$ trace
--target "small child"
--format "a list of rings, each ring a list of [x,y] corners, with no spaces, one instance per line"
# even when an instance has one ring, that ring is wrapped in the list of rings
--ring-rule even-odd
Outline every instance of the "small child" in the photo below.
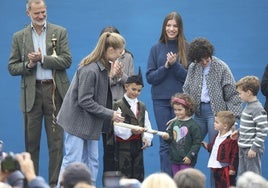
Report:
[[[170,143],[170,156],[172,171],[174,175],[179,171],[187,168],[194,167],[196,163],[197,159],[197,155],[199,151],[201,144],[201,131],[199,127],[195,121],[191,117],[194,112],[194,102],[192,98],[187,94],[179,94],[179,93],[172,96],[171,101],[171,105],[173,108],[176,118],[169,123],[167,130],[167,134],[165,134],[161,137],[169,143]]]
[[[215,118],[214,127],[218,133],[215,137],[212,143],[207,143],[203,141],[202,144],[211,154],[210,155],[208,163],[208,167],[211,168],[211,171],[215,180],[215,187],[220,188],[228,188],[236,185],[236,179],[238,164],[238,148],[237,141],[230,138],[232,132],[232,128],[235,123],[235,117],[231,111],[221,111],[216,114]]]
[[[143,127],[142,131],[136,131],[126,128],[118,126],[114,126],[114,131],[116,138],[116,146],[118,161],[118,169],[124,175],[128,178],[133,178],[138,179],[141,183],[144,179],[144,170],[143,155],[143,151],[146,147],[151,146],[151,142],[154,135],[144,132],[147,129],[151,129],[151,125],[146,108],[145,104],[138,100],[137,98],[140,94],[143,87],[143,82],[140,67],[139,69],[139,75],[129,76],[124,86],[126,91],[123,98],[118,100],[114,104],[114,110],[121,111],[122,115],[125,119],[125,123],[126,123]]]
[[[241,175],[247,171],[251,171],[256,173],[262,176],[261,162],[261,158],[263,154],[264,150],[264,143],[267,136],[268,129],[267,114],[262,105],[259,101],[257,97],[258,92],[260,87],[259,79],[255,76],[246,76],[238,81],[236,84],[236,88],[242,101],[246,103],[245,109],[244,107],[240,120],[240,128],[231,135],[235,138],[238,138],[239,154],[239,174]]]

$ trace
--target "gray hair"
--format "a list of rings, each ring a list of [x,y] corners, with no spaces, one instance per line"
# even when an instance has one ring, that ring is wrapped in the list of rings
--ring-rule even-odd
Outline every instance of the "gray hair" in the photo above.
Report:
[[[242,175],[238,177],[237,184],[237,188],[268,188],[268,183],[265,178],[260,175],[250,171],[248,171],[242,174]]]
[[[31,4],[34,3],[40,4],[38,3],[44,2],[45,5],[45,0],[27,0],[26,3],[26,8],[27,12],[29,10],[31,10]]]

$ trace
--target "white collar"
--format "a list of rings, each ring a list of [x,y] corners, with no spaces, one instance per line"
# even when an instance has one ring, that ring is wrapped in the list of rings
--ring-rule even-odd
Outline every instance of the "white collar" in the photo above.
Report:
[[[224,137],[228,137],[230,134],[231,136],[232,130],[229,130],[229,131],[225,133],[225,134],[221,136],[219,131],[218,136],[222,138]]]
[[[134,104],[138,102],[138,99],[136,98],[132,99],[126,96],[128,95],[124,94],[125,99],[126,99],[129,104]]]

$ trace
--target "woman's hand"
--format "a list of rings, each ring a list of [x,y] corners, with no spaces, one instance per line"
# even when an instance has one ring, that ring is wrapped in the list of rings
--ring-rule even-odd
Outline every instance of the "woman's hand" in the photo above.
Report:
[[[121,117],[121,112],[117,111],[114,111],[114,112],[113,116],[112,121],[117,122],[124,122],[125,119],[122,115]]]
[[[111,78],[115,78],[115,77],[120,79],[121,77],[122,79],[123,73],[123,65],[121,61],[120,63],[117,59],[115,62],[109,61],[111,64],[110,76]]]
[[[168,68],[172,65],[177,61],[177,54],[172,52],[168,52],[170,53],[167,53],[167,58],[166,62],[165,67]]]

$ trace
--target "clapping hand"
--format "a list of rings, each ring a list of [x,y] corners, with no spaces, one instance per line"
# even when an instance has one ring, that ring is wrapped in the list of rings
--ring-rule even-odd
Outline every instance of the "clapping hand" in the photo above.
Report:
[[[177,54],[172,52],[168,52],[170,53],[167,53],[167,58],[166,62],[165,67],[168,68],[172,65],[177,61]]]
[[[121,77],[122,79],[123,71],[123,66],[122,62],[121,62],[117,60],[115,62],[109,61],[111,64],[110,76],[111,78],[115,78],[115,77],[120,79]]]

